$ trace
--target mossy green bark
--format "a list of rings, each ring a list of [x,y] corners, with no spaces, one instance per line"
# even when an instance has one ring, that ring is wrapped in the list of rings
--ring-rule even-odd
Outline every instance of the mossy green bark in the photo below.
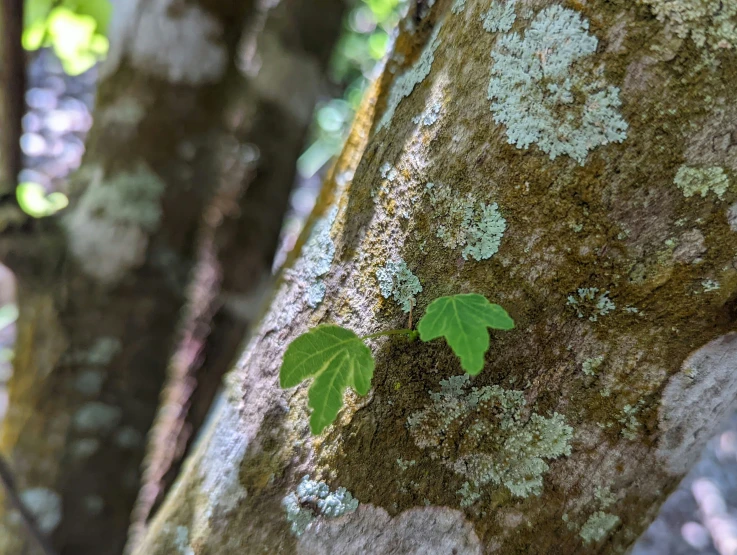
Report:
[[[737,83],[737,59],[731,50],[709,51],[663,27],[647,6],[624,1],[559,2],[563,9],[576,12],[597,45],[582,66],[606,86],[619,88],[617,116],[628,124],[623,142],[598,141],[552,158],[537,142],[510,144],[505,122],[496,123],[487,92],[494,60],[490,54],[503,33],[487,33],[479,16],[489,3],[470,1],[454,12],[450,0],[439,0],[426,15],[410,14],[331,179],[315,216],[339,208],[331,233],[336,252],[330,272],[321,277],[327,294],[315,310],[304,303],[299,272],[287,271],[241,366],[230,375],[228,407],[235,412],[243,448],[226,454],[217,464],[239,469],[239,483],[247,493],[230,513],[209,520],[208,534],[190,535],[195,554],[237,549],[247,553],[349,551],[358,537],[379,543],[394,532],[425,546],[431,537],[406,522],[435,522],[427,514],[442,515],[459,553],[621,553],[635,541],[685,471],[673,459],[694,459],[704,438],[717,423],[698,420],[695,414],[705,409],[721,415],[732,407],[733,383],[720,368],[737,357],[733,332],[737,318],[737,235],[726,220],[729,206],[737,200],[737,190],[730,187],[723,194],[686,197],[673,182],[680,166],[721,166],[731,182],[737,169],[733,90]],[[279,391],[276,376],[286,345],[310,326],[329,321],[363,334],[407,325],[407,315],[381,292],[376,273],[392,258],[403,259],[423,285],[413,312],[420,315],[435,297],[474,291],[505,307],[517,323],[514,331],[494,334],[484,369],[471,385],[519,392],[527,411],[519,419],[554,418],[573,429],[570,447],[547,457],[538,495],[518,496],[494,481],[472,492],[466,478],[427,445],[418,446],[408,424],[409,415],[428,409],[441,381],[463,372],[447,345],[390,338],[373,342],[376,365],[372,391],[366,399],[349,396],[336,424],[316,439],[308,434],[305,389]],[[507,223],[497,251],[489,260],[467,259],[443,244],[426,190],[428,182],[451,187],[457,196],[497,204]],[[307,472],[351,493],[361,504],[355,513],[335,522],[326,519],[312,524],[298,540],[291,536],[280,502]],[[204,442],[156,521],[189,525],[209,507],[230,501],[205,499],[201,476],[211,472],[213,442]],[[433,48],[431,70],[396,106],[391,120],[378,126],[394,80],[426,55]],[[550,101],[552,117],[587,116],[595,85],[586,80],[584,88]],[[508,33],[526,34],[552,1],[517,2],[517,17]],[[168,553],[167,536],[152,529],[139,553]],[[466,430],[454,429],[442,449],[474,449]],[[439,102],[438,120],[420,126],[416,117]],[[681,381],[686,359],[695,361],[694,388]],[[499,437],[485,430],[478,450],[486,452]],[[544,65],[554,52],[543,49],[530,53]],[[380,532],[365,522],[368,514],[384,523]],[[537,126],[537,133],[558,134],[562,129]],[[601,360],[595,372],[586,371],[592,359]],[[718,289],[702,285],[705,279],[720,283]],[[605,504],[600,499],[603,488],[611,492]],[[416,461],[399,470],[396,461]],[[701,387],[714,378],[719,387]]]

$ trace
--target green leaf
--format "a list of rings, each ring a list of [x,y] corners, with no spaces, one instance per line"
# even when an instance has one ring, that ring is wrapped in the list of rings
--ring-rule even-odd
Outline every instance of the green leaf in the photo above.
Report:
[[[334,421],[342,405],[344,389],[351,386],[359,395],[365,395],[369,391],[374,368],[374,361],[371,351],[355,333],[336,325],[321,325],[299,336],[287,347],[280,371],[280,387],[287,388],[295,386],[311,376],[314,380],[308,391],[308,404],[313,410],[310,419],[310,427],[314,435],[321,433],[323,429]]]
[[[16,195],[19,205],[23,211],[33,217],[38,218],[48,216],[62,209],[68,205],[68,199],[63,193],[55,192],[47,195],[45,189],[39,184],[31,182],[22,182],[16,188]]]
[[[425,314],[417,325],[421,340],[426,342],[439,337],[444,337],[456,355],[460,357],[463,369],[470,375],[476,375],[483,369],[484,355],[489,347],[489,335],[487,327],[504,330],[508,330],[514,328],[514,322],[502,307],[491,303],[483,296],[476,294],[461,294],[435,299],[428,307]]]

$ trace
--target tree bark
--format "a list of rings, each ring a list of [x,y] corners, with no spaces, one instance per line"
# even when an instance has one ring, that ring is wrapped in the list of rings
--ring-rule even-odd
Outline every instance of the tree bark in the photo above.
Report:
[[[178,317],[184,302],[185,288],[196,259],[195,239],[203,213],[219,180],[233,126],[226,108],[242,83],[234,56],[253,3],[210,0],[186,4],[164,1],[120,3],[111,30],[112,49],[100,80],[95,117],[82,167],[72,179],[72,207],[58,218],[44,220],[32,242],[16,243],[9,254],[19,278],[18,297],[20,315],[8,414],[3,423],[0,448],[13,467],[21,497],[59,553],[90,554],[121,553],[125,541],[129,517],[138,489],[146,435],[153,420],[168,361],[175,345]],[[9,554],[32,553],[34,547],[9,506],[0,512],[0,552]]]
[[[249,34],[249,44],[244,49],[239,63],[245,67],[245,87],[231,111],[240,115],[236,134],[240,142],[247,145],[252,159],[238,188],[225,179],[224,189],[208,212],[205,236],[202,240],[200,277],[191,295],[189,324],[177,359],[172,363],[171,376],[156,423],[147,458],[144,481],[135,510],[132,537],[140,535],[181,469],[181,464],[208,412],[226,371],[232,367],[250,328],[273,284],[271,269],[290,192],[295,178],[296,160],[302,151],[318,95],[325,87],[327,65],[335,42],[339,36],[345,5],[342,0],[284,0],[263,15],[265,22]]]
[[[717,22],[726,13],[680,14],[664,2],[493,2],[487,18],[488,2],[439,0],[408,15],[384,73],[363,110],[327,187],[306,247],[282,277],[271,306],[239,365],[228,378],[228,397],[148,531],[137,553],[253,553],[620,553],[635,541],[735,400],[737,248],[735,193],[729,184],[737,167],[734,120],[735,40]],[[339,420],[317,439],[308,434],[305,386],[286,391],[278,388],[278,370],[286,345],[308,328],[322,322],[337,323],[361,335],[406,325],[407,316],[396,301],[382,297],[376,271],[402,259],[423,285],[414,313],[421,314],[430,301],[443,295],[476,291],[507,308],[517,323],[514,331],[494,334],[483,372],[470,383],[499,403],[473,408],[470,389],[456,360],[443,340],[425,344],[392,337],[371,342],[377,363],[368,398],[347,394]],[[357,510],[339,502],[340,512],[322,512],[298,485],[303,476],[325,481],[332,493],[343,487],[361,503]],[[330,258],[330,271],[321,276],[314,265]]]

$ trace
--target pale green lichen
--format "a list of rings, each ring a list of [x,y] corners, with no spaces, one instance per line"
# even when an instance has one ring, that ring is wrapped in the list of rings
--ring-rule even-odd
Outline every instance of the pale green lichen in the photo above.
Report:
[[[292,533],[297,537],[301,536],[317,517],[336,518],[355,511],[358,506],[358,502],[345,488],[340,487],[332,493],[325,482],[310,479],[309,475],[305,475],[294,492],[287,494],[282,501],[282,506],[286,513],[286,518],[290,525]]]
[[[594,495],[595,499],[598,503],[601,509],[605,509],[607,508],[616,502],[616,496],[612,493],[610,488],[607,486],[604,487],[596,486],[594,491]]]
[[[131,426],[124,426],[115,433],[114,441],[117,446],[123,449],[132,449],[136,448],[142,444],[144,439],[141,433]]]
[[[412,118],[412,122],[416,124],[421,124],[424,126],[430,126],[437,122],[442,106],[439,102],[435,102],[429,106],[418,116]]]
[[[608,535],[613,528],[619,524],[620,520],[618,516],[600,511],[598,511],[589,517],[580,530],[579,535],[583,540],[585,544],[594,543],[599,541]]]
[[[376,132],[378,132],[389,124],[394,115],[395,111],[402,99],[410,95],[413,91],[416,85],[420,83],[429,75],[434,59],[434,54],[441,41],[438,36],[443,23],[438,23],[432,33],[424,49],[419,58],[413,66],[405,71],[401,76],[397,77],[392,85],[387,98],[386,107],[376,128]]]
[[[596,370],[601,366],[604,360],[604,356],[599,356],[591,358],[585,360],[582,365],[582,370],[585,375],[592,376],[596,374]]]
[[[712,166],[701,168],[688,166],[684,165],[679,168],[673,182],[678,188],[682,190],[684,197],[690,197],[698,194],[704,199],[709,192],[713,192],[721,200],[728,189],[730,184],[728,177],[722,168],[718,166]]]
[[[732,1],[716,0],[640,0],[651,8],[659,21],[668,24],[670,30],[682,38],[690,37],[699,48],[707,47],[711,49],[731,49],[737,46],[737,3]]]
[[[466,0],[455,0],[453,4],[451,9],[453,14],[458,14],[462,12],[465,8],[466,2]]]
[[[75,429],[81,433],[108,433],[116,427],[122,418],[122,410],[118,407],[99,402],[90,402],[81,406],[74,415],[72,420]]]
[[[178,551],[179,555],[194,555],[194,552],[190,544],[189,537],[189,529],[185,526],[177,526],[175,532],[175,537],[174,544]]]
[[[130,171],[107,174],[102,167],[92,166],[83,171],[86,188],[74,208],[64,215],[62,220],[67,233],[70,250],[83,270],[100,282],[109,285],[120,281],[128,271],[144,263],[150,236],[158,229],[162,215],[162,199],[167,185],[158,176],[144,164],[138,164]]]
[[[608,297],[609,290],[599,294],[599,288],[579,288],[576,295],[568,295],[567,304],[573,308],[579,318],[587,318],[593,322],[598,321],[598,316],[604,316],[616,309],[615,303]]]
[[[75,351],[67,355],[70,362],[81,365],[104,366],[110,363],[122,348],[122,344],[120,340],[114,337],[108,336],[101,336],[96,338],[94,342],[88,350]]]
[[[59,494],[49,489],[40,487],[23,490],[19,495],[20,500],[34,518],[35,524],[43,534],[49,534],[58,526],[62,519],[62,500]]]
[[[402,472],[406,471],[409,468],[416,465],[416,461],[414,460],[405,461],[404,459],[398,458],[396,462]]]
[[[129,173],[125,172],[117,174],[105,180],[93,181],[86,190],[80,199],[76,211],[93,215],[98,218],[104,218],[113,223],[121,225],[132,225],[137,226],[149,232],[154,231],[158,226],[162,213],[160,199],[165,190],[165,183],[153,172],[141,164]]]
[[[534,143],[553,160],[560,155],[568,155],[583,165],[590,150],[612,142],[621,142],[626,138],[627,124],[618,112],[620,101],[618,88],[606,85],[601,68],[595,66],[590,57],[597,51],[598,39],[588,33],[589,24],[575,11],[555,5],[543,9],[533,20],[523,36],[516,33],[506,34],[498,39],[492,51],[494,62],[488,93],[495,122],[506,125],[508,142],[524,150]]]
[[[74,386],[75,390],[84,395],[89,396],[95,396],[100,393],[103,383],[105,379],[105,375],[101,372],[96,370],[82,370],[74,381]]]
[[[623,407],[622,412],[617,421],[623,426],[621,433],[622,437],[629,440],[635,440],[638,436],[642,424],[637,420],[636,416],[643,405],[643,401],[639,401],[635,406],[628,404]]]
[[[436,235],[445,247],[453,249],[463,247],[461,254],[466,261],[469,256],[479,261],[488,259],[498,252],[506,227],[506,221],[499,210],[497,203],[488,204],[475,200],[472,195],[458,196],[451,187],[441,184],[427,183],[426,190],[435,209],[433,215],[435,221],[441,222],[436,229]]]
[[[440,458],[442,463],[466,479],[470,486],[478,489],[490,483],[506,487],[514,496],[523,497],[539,494],[543,483],[542,476],[549,469],[545,459],[554,459],[572,452],[569,444],[573,430],[566,424],[562,415],[555,413],[549,418],[527,410],[523,392],[504,389],[496,385],[468,389],[470,380],[467,374],[440,381],[441,391],[431,393],[431,405],[410,415],[407,422],[412,438],[418,447],[430,450],[431,458]]]
[[[333,207],[326,216],[317,220],[303,249],[301,258],[295,267],[295,271],[301,280],[306,284],[305,300],[309,307],[315,308],[323,300],[325,293],[325,285],[320,278],[329,272],[335,253],[335,246],[330,234],[331,229],[337,214],[337,208]]]
[[[401,307],[406,314],[415,305],[415,295],[422,291],[422,286],[419,280],[409,269],[405,261],[400,259],[399,261],[388,261],[384,267],[377,270],[376,274],[382,296],[385,298],[393,298]]]
[[[488,32],[506,32],[510,30],[516,19],[515,8],[516,0],[493,0],[492,4],[489,10],[485,12],[481,15],[481,20],[483,24],[483,28]]]
[[[98,365],[105,365],[109,364],[122,348],[122,344],[120,340],[114,337],[103,336],[98,338],[87,353],[86,360],[89,364]]]
[[[93,438],[81,438],[83,439],[74,440],[70,445],[69,450],[73,459],[83,459],[91,456],[100,448],[100,440]]]
[[[470,483],[471,482],[466,481],[462,485],[460,489],[455,492],[461,496],[460,507],[463,508],[467,508],[473,505],[481,496],[481,494],[475,486]]]
[[[711,279],[706,279],[701,282],[704,292],[710,292],[715,291],[720,289],[720,285],[718,282]]]
[[[469,256],[478,261],[490,258],[497,253],[504,233],[506,229],[506,221],[501,214],[496,203],[489,205],[482,203],[478,203],[471,214],[464,221],[464,226],[467,243],[462,252],[462,257],[467,260]]]
[[[397,169],[387,162],[381,165],[380,171],[381,177],[388,180],[388,181],[393,182],[398,175]]]

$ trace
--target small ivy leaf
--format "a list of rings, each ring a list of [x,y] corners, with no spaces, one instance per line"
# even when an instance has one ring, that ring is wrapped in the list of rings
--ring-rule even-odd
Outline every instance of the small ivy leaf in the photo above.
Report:
[[[425,314],[417,325],[421,340],[426,342],[439,337],[444,337],[456,355],[460,357],[462,367],[469,375],[476,375],[483,369],[484,355],[488,349],[490,340],[487,327],[504,330],[508,330],[514,328],[514,321],[501,306],[490,303],[483,295],[473,294],[459,294],[435,299],[428,307]]]
[[[308,391],[308,406],[313,409],[310,419],[311,432],[316,435],[334,421],[343,403],[343,394],[346,387],[352,387],[360,396],[369,392],[374,369],[374,361],[371,351],[356,334],[351,331],[335,325],[321,325],[299,336],[287,347],[280,370],[280,387],[285,388],[293,387],[312,376],[314,380]]]

